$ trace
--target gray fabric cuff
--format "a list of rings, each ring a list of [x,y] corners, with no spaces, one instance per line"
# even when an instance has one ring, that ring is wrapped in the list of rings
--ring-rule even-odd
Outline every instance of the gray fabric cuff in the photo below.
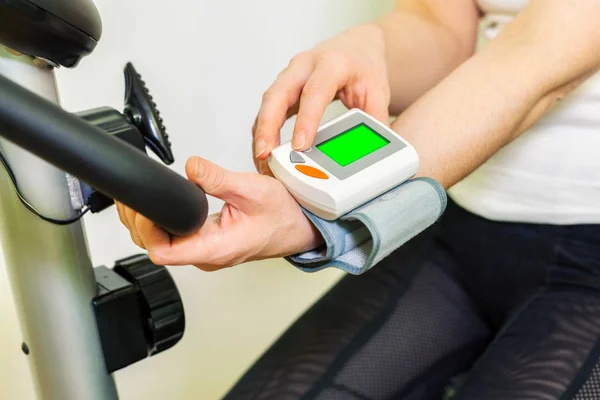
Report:
[[[325,241],[325,247],[288,257],[285,259],[298,268],[306,272],[316,272],[326,268],[337,268],[354,275],[363,274],[392,252],[436,222],[445,210],[447,203],[446,192],[438,182],[429,178],[417,178],[406,182],[334,221],[326,221],[303,209],[306,215],[321,233]]]

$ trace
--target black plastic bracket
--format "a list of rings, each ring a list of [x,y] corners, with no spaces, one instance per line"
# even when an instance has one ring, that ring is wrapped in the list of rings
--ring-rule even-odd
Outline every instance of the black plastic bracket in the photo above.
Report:
[[[125,116],[116,110],[108,107],[102,107],[77,113],[77,115],[85,120],[89,123],[103,130],[108,134],[118,138],[145,153],[146,149],[143,137],[137,128],[129,122]],[[80,181],[81,191],[83,195],[85,204],[89,206],[92,213],[97,213],[109,207],[114,204],[114,200],[93,188],[84,182]]]
[[[142,318],[139,310],[138,295],[138,290],[135,286],[107,267],[102,266],[95,269],[98,291],[98,296],[92,301],[95,312],[107,369],[109,373],[116,371],[143,359],[148,356]]]

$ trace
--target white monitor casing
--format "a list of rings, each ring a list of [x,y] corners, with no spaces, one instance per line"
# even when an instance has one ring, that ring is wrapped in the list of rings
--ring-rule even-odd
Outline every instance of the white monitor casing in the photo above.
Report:
[[[294,158],[298,159],[298,153],[304,162],[291,162],[291,154],[295,154],[290,142],[285,143],[273,150],[269,159],[269,166],[276,178],[282,182],[299,204],[318,217],[328,220],[334,220],[397,186],[403,182],[415,176],[419,166],[419,158],[413,146],[386,126],[360,110],[354,109],[320,126],[313,146],[306,151],[297,153]],[[317,145],[361,123],[366,125],[388,140],[389,144],[358,161],[344,167],[334,166],[332,161],[317,149]],[[319,179],[305,174],[296,169],[298,165],[316,168],[327,175],[329,179]],[[358,169],[353,164],[361,164]]]

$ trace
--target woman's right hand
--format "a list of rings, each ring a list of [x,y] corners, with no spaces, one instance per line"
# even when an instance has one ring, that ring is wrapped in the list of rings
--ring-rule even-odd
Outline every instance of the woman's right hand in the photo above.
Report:
[[[387,125],[389,118],[390,91],[385,54],[385,42],[383,32],[376,24],[370,24],[352,28],[320,44],[311,50],[299,54],[292,59],[289,65],[279,76],[263,96],[263,101],[253,128],[255,164],[259,173],[270,174],[266,160],[273,149],[279,145],[280,130],[287,119],[297,113],[292,142],[293,149],[302,151],[311,146],[327,106],[335,99],[340,99],[347,108],[359,108]]]

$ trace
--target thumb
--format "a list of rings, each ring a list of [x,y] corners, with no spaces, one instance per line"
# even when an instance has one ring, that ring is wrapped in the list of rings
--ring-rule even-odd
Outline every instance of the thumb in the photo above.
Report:
[[[191,157],[186,164],[186,172],[188,179],[203,189],[208,194],[225,201],[235,206],[239,199],[243,198],[250,188],[250,183],[246,180],[242,179],[241,174],[230,171],[199,157]]]

